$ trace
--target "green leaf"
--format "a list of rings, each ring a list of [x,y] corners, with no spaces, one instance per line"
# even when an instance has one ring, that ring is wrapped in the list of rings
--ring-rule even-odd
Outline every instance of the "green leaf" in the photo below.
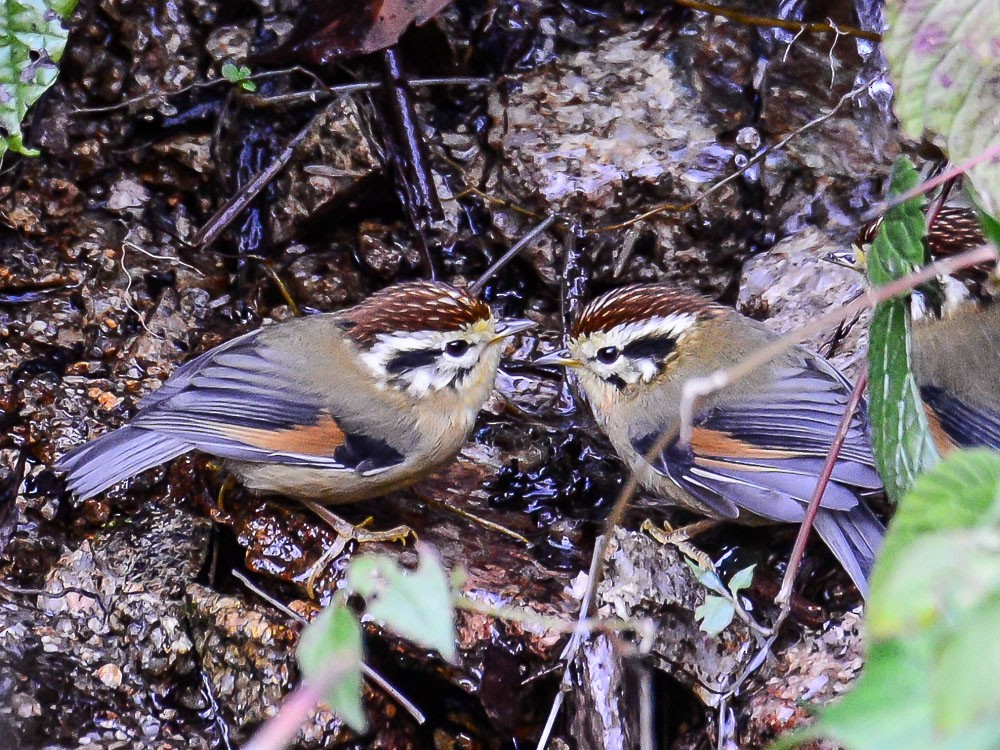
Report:
[[[980,449],[955,451],[918,479],[903,501],[889,531],[874,571],[867,615],[869,653],[864,672],[855,687],[837,703],[823,708],[814,726],[781,739],[777,747],[790,747],[805,740],[827,737],[852,750],[879,750],[898,747],[910,750],[988,750],[1000,746],[1000,692],[995,675],[1000,672],[1000,502],[1000,452]]]
[[[979,210],[978,214],[984,234],[987,240],[995,246],[1000,248],[1000,221]]]
[[[256,91],[256,85],[253,81],[249,80],[252,74],[250,68],[244,65],[238,67],[232,61],[227,61],[222,64],[221,70],[222,76],[231,83],[240,85],[244,90],[252,92]]]
[[[913,138],[928,137],[941,146],[952,162],[961,163],[982,153],[998,142],[997,113],[1000,109],[1000,4],[995,0],[950,0],[946,2],[916,2],[912,0],[891,0],[886,6],[888,29],[882,40],[896,94],[896,113],[905,132]],[[969,174],[977,199],[989,214],[1000,217],[1000,159],[974,167]]]
[[[75,7],[75,0],[64,0],[48,3],[37,0],[4,0],[0,9],[0,126],[7,135],[0,138],[0,160],[8,149],[26,155],[37,155],[38,151],[24,147],[21,124],[29,107],[52,85],[58,73],[58,64],[65,48],[68,32],[63,23],[70,15]]]
[[[752,583],[756,564],[753,564],[743,569],[733,575],[728,584],[728,588],[733,595],[737,596],[740,590],[748,588]]]
[[[897,298],[881,303],[874,311],[871,325],[869,348],[869,411],[874,453],[888,496],[896,503],[910,487],[918,474],[934,464],[938,458],[911,366],[910,349],[910,323],[907,300]],[[921,199],[915,198],[887,211],[868,257],[867,266],[870,280],[874,286],[882,286],[913,271],[923,265],[925,254],[923,243],[924,221]],[[902,158],[896,163],[889,195],[899,195],[917,184],[920,178],[908,160]]]
[[[873,589],[877,588],[880,573],[897,565],[894,558],[904,549],[928,533],[970,528],[994,522],[1000,512],[1000,453],[987,449],[971,449],[954,452],[930,471],[918,478],[904,503],[897,510],[879,555],[873,574]]]
[[[715,570],[703,567],[685,556],[684,560],[695,578],[704,586],[710,590],[715,592],[723,597],[727,596],[727,590],[724,583]]]
[[[348,588],[366,599],[366,615],[400,635],[420,645],[437,650],[446,661],[454,663],[458,657],[453,609],[447,574],[433,548],[418,542],[419,563],[416,571],[408,572],[401,568],[393,558],[380,555],[366,555],[352,560],[346,574]]]
[[[902,277],[925,265],[926,253],[923,243],[925,228],[922,197],[918,196],[888,210],[885,215],[867,258],[867,269],[871,283],[875,286],[882,286]],[[890,199],[902,194],[920,184],[920,176],[907,157],[900,157],[895,164],[889,191]]]
[[[313,685],[324,686],[323,697],[330,709],[343,719],[345,723],[358,733],[363,733],[368,729],[362,701],[362,631],[354,614],[340,600],[336,600],[325,609],[303,630],[297,650],[297,656],[300,668],[307,681]]]
[[[705,597],[705,602],[695,608],[695,617],[700,623],[701,629],[710,635],[715,636],[722,632],[732,621],[735,614],[734,604],[729,599],[709,594]]]

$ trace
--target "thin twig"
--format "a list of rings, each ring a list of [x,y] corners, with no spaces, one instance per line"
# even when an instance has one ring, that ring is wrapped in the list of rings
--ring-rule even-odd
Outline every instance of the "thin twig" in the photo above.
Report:
[[[1000,155],[1000,140],[992,146],[973,157],[902,193],[895,196],[890,200],[872,209],[861,218],[861,223],[865,224],[880,217],[890,210],[901,205],[912,198],[925,194],[940,185],[958,177],[984,162],[992,160]]]
[[[523,249],[554,224],[558,217],[554,214],[549,214],[536,226],[490,266],[467,290],[474,296],[481,292],[488,280],[506,265]]]
[[[803,22],[745,13],[694,0],[671,0],[674,4],[694,10],[708,13],[729,19],[747,26],[777,28],[789,31],[818,33],[825,34],[831,33],[878,42],[882,39],[881,34],[849,26],[837,26],[831,23]]]
[[[732,368],[717,370],[706,377],[692,378],[686,381],[683,387],[680,408],[679,445],[683,448],[689,447],[693,431],[693,419],[698,402],[703,398],[745,377],[787,350],[806,339],[882,302],[909,291],[916,287],[941,275],[948,275],[959,270],[997,259],[997,250],[990,245],[983,245],[952,257],[939,260],[907,276],[880,287],[865,290],[857,299],[818,318],[810,323],[784,335],[769,345],[755,351]]]
[[[363,675],[377,685],[405,710],[418,724],[423,725],[427,719],[421,711],[381,674],[363,662],[361,666]],[[252,592],[289,617],[307,626],[310,621],[264,591],[240,571],[233,569],[230,573]]]
[[[868,380],[868,375],[866,367],[857,377],[854,387],[829,450],[805,516],[800,526],[778,595],[775,600],[781,609],[790,611],[791,594],[794,583],[814,521],[837,460],[852,423],[853,418],[863,396]],[[779,616],[773,628],[777,628],[784,618]]]
[[[257,82],[291,73],[301,73],[310,77],[318,84],[319,88],[270,97],[263,97],[248,93],[244,94],[241,101],[252,106],[269,107],[279,104],[293,104],[300,100],[317,103],[334,96],[370,91],[382,88],[383,82],[361,82],[328,86],[312,72],[300,65],[282,69],[262,72],[250,76],[245,80]],[[204,81],[199,81],[169,92],[161,91],[148,92],[112,105],[74,109],[72,115],[108,113],[148,100],[167,99],[181,95],[190,91],[225,84],[235,85],[222,76]],[[456,76],[412,79],[409,83],[412,87],[461,86],[477,87],[494,85],[495,81],[489,78]]]
[[[206,222],[193,239],[191,245],[195,247],[202,248],[212,243],[249,204],[271,180],[275,178],[293,157],[296,148],[305,138],[312,126],[312,120],[288,142],[282,152],[263,170],[250,181]]]
[[[614,526],[606,525],[605,534],[600,535],[595,541],[595,546],[588,574],[588,584],[581,601],[580,612],[576,627],[559,657],[564,666],[563,675],[544,727],[535,750],[545,750],[548,741],[566,694],[571,688],[571,678],[570,665],[585,636],[589,632],[586,625],[602,567],[602,564],[607,547],[608,530],[613,530]],[[621,497],[616,505],[621,503]]]

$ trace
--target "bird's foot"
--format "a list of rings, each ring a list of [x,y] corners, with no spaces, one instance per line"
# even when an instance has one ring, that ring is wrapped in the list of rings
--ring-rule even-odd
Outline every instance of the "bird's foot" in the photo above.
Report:
[[[417,535],[409,526],[401,525],[385,530],[374,531],[367,528],[373,519],[369,518],[359,524],[354,524],[334,514],[327,507],[313,501],[303,500],[303,504],[337,533],[337,539],[310,568],[306,580],[307,593],[313,598],[315,583],[331,562],[343,553],[348,544],[353,541],[359,544],[377,543],[381,542],[390,543],[396,542],[405,543],[408,539],[417,540]]]
[[[662,528],[657,527],[651,520],[646,519],[639,528],[662,545],[671,545],[677,548],[680,552],[693,560],[704,569],[715,572],[715,565],[707,554],[690,543],[691,538],[710,529],[716,525],[716,521],[709,519],[703,520],[674,529],[669,523],[663,522]]]

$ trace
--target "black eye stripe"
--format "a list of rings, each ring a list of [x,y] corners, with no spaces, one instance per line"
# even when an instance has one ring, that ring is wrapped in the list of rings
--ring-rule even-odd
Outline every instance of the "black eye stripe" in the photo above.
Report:
[[[387,372],[391,374],[398,374],[404,371],[418,368],[430,365],[434,363],[443,352],[439,349],[418,349],[407,351],[399,352],[387,361],[385,367]]]
[[[632,342],[623,347],[623,354],[629,358],[640,359],[651,359],[657,361],[665,359],[676,347],[677,339],[672,336],[650,336]]]

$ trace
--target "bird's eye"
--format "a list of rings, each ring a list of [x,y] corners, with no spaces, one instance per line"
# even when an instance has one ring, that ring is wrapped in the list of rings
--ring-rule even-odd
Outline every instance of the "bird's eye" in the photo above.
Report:
[[[609,346],[598,349],[596,356],[601,363],[609,365],[618,360],[621,355],[619,348],[613,346]]]
[[[468,351],[470,345],[468,341],[460,339],[449,341],[445,346],[445,351],[448,355],[456,358],[460,357]]]

